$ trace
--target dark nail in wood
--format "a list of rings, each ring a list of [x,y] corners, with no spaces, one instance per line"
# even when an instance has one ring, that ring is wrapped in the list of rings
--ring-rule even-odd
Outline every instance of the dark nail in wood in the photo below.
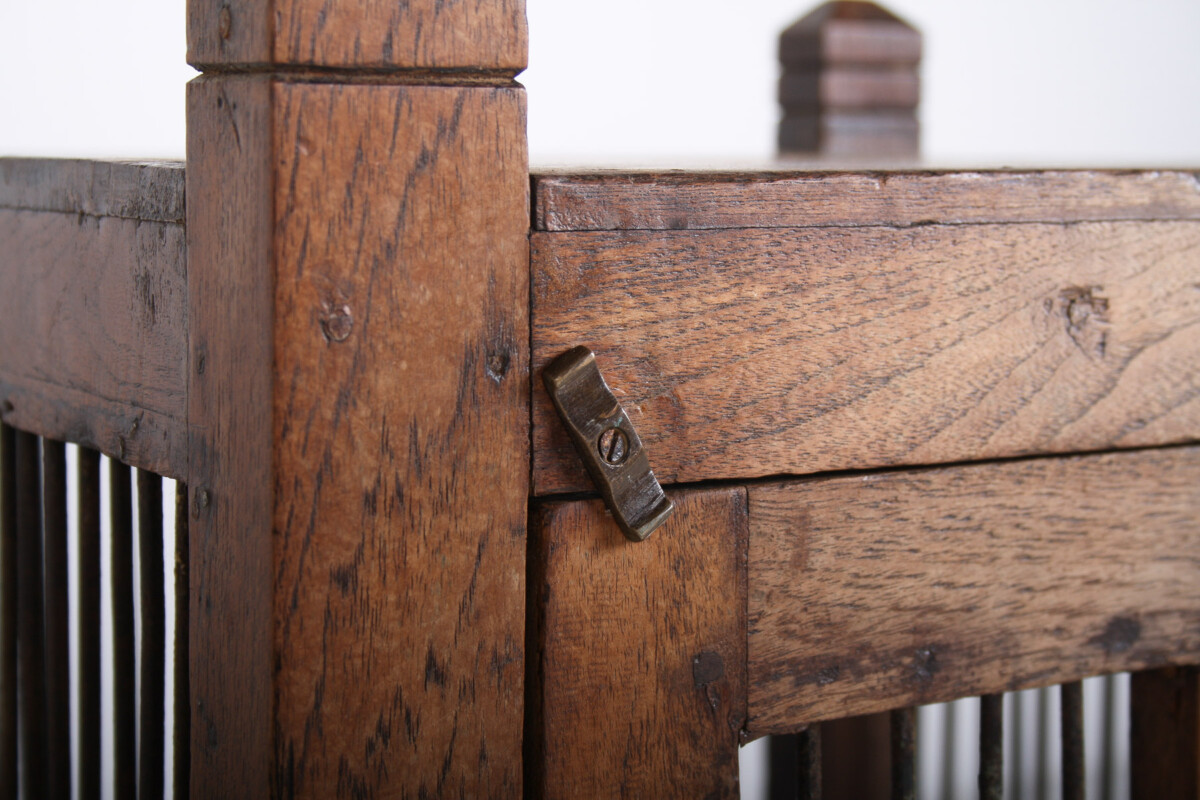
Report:
[[[16,437],[15,431],[7,425],[0,424],[0,796],[17,797],[17,629],[17,590]]]
[[[130,468],[115,461],[110,461],[111,565],[114,698],[113,714],[115,799],[130,800],[136,796],[137,761],[136,742],[136,692],[133,576],[132,487]]]
[[[81,447],[78,452],[79,532],[78,547],[79,569],[78,615],[79,685],[79,781],[81,800],[99,800],[101,793],[101,646],[101,500],[100,455],[97,451]]]
[[[1003,793],[1003,694],[991,694],[980,697],[980,764],[978,780],[979,791],[981,800],[1001,800]]]
[[[138,505],[138,533],[141,615],[142,623],[138,794],[139,800],[162,797],[164,786],[165,674],[165,653],[166,649],[162,478],[154,473],[137,470]]]
[[[42,439],[43,464],[44,576],[46,716],[47,756],[47,797],[68,800],[71,796],[70,668],[68,614],[67,514],[66,460],[65,445],[57,441]]]
[[[1062,778],[1063,800],[1084,800],[1086,795],[1085,774],[1085,756],[1084,749],[1082,681],[1061,684]]]
[[[175,510],[175,585],[174,699],[173,704],[174,725],[173,738],[173,795],[176,800],[188,800],[190,785],[190,719],[189,664],[188,646],[189,638],[189,595],[188,550],[189,544],[188,485],[179,481],[176,485]]]
[[[18,630],[18,680],[19,692],[21,787],[26,797],[44,797],[46,793],[46,724],[45,639],[42,573],[42,540],[40,447],[38,437],[19,431],[16,435],[16,478]]]
[[[891,711],[890,717],[891,739],[891,795],[894,800],[915,800],[915,752],[916,730],[916,708],[910,707]]]

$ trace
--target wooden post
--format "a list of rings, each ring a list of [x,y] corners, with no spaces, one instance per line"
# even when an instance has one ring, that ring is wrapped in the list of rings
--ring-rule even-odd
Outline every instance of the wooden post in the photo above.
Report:
[[[524,90],[512,80],[525,66],[526,35],[522,0],[368,2],[189,0],[189,61],[204,71],[188,91],[189,365],[192,797],[520,796],[523,695],[524,568],[528,481],[528,182]]]
[[[1200,667],[1170,667],[1134,673],[1131,682],[1131,795],[1134,800],[1195,800],[1200,797]]]
[[[872,3],[847,0],[827,2],[785,30],[780,39],[780,59],[784,68],[778,96],[784,111],[779,133],[779,149],[783,155],[811,155],[915,158],[919,152],[919,127],[916,115],[919,96],[920,33],[890,12]]]

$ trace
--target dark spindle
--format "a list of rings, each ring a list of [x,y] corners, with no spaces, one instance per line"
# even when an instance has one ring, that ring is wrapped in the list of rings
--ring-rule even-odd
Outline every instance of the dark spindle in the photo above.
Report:
[[[166,646],[164,578],[162,477],[143,470],[137,470],[138,505],[138,535],[142,631],[141,662],[139,767],[138,800],[163,797],[164,784],[165,678],[165,650]]]
[[[0,422],[0,796],[12,798],[17,797],[17,626],[17,526],[16,432]]]
[[[981,696],[980,752],[979,791],[981,800],[1001,800],[1003,793],[1003,694],[993,694]]]
[[[52,767],[47,772],[47,797],[67,800],[71,797],[70,679],[68,572],[67,557],[67,489],[65,444],[45,438],[42,442],[43,462],[44,565],[45,599],[45,630],[47,699],[46,714],[47,758]]]
[[[1026,773],[1024,750],[1022,738],[1025,720],[1025,712],[1024,708],[1026,695],[1022,693],[1013,693],[1012,698],[1012,723],[1009,735],[1009,779],[1012,789],[1011,794],[1015,797],[1021,797],[1027,783],[1025,779]]]
[[[80,448],[78,453],[79,531],[78,549],[79,571],[78,613],[79,687],[79,779],[81,800],[99,800],[101,793],[101,498],[100,455],[94,450]]]
[[[1050,734],[1048,730],[1050,719],[1050,691],[1046,688],[1042,688],[1037,691],[1037,714],[1036,759],[1037,800],[1046,800],[1049,781],[1049,766]]]
[[[822,793],[820,726],[814,724],[801,733],[771,736],[769,743],[769,761],[768,796],[774,800],[820,800]]]
[[[110,464],[111,556],[111,581],[113,629],[114,723],[114,767],[115,797],[119,800],[132,800],[136,797],[137,762],[136,741],[136,697],[132,522],[132,491],[130,469],[113,460]]]
[[[1062,770],[1063,800],[1084,800],[1086,794],[1085,781],[1085,773],[1082,683],[1078,681],[1061,685]]]
[[[916,708],[906,708],[892,711],[890,715],[891,741],[891,795],[894,800],[913,800],[915,796],[915,762]]]
[[[190,773],[190,705],[189,682],[189,598],[188,557],[189,540],[188,529],[188,487],[182,481],[176,484],[175,513],[175,621],[174,676],[173,792],[175,800],[185,800],[188,796]]]
[[[822,800],[822,766],[821,725],[813,724],[798,735],[798,773],[799,779],[797,797],[801,800]]]
[[[23,792],[27,797],[40,798],[46,796],[46,738],[45,623],[44,619],[40,449],[38,437],[19,431],[16,435],[17,480],[18,642],[21,735],[20,754]]]

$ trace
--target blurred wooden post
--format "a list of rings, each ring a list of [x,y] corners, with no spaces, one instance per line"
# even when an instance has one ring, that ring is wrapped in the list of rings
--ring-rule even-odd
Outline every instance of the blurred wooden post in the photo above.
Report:
[[[1131,797],[1136,800],[1194,800],[1200,797],[1200,667],[1170,667],[1133,673],[1131,687]]]
[[[784,113],[779,132],[779,150],[782,155],[914,158],[919,154],[919,128],[916,111],[919,100],[919,66],[922,47],[921,34],[911,26],[876,4],[851,0],[840,0],[822,5],[783,32],[780,39],[780,59],[784,68],[778,94]]]

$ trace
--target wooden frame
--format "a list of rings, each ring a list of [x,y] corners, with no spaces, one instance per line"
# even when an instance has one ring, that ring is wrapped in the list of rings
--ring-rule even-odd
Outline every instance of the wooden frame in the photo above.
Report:
[[[190,0],[188,58],[205,72],[189,86],[187,166],[0,160],[0,338],[4,512],[19,489],[10,429],[82,444],[189,486],[190,791],[194,797],[515,796],[737,796],[737,745],[832,718],[1154,667],[1135,683],[1138,736],[1175,745],[1134,751],[1140,772],[1138,796],[1195,797],[1197,574],[1200,323],[1200,199],[1191,173],[1092,171],[972,172],[528,173],[525,132],[525,12],[519,0],[343,4],[332,14],[315,0],[233,3]],[[536,377],[550,357],[577,343],[592,345],[679,507],[674,520],[643,544],[624,542],[590,491]],[[5,515],[0,559],[8,570],[22,523]]]

